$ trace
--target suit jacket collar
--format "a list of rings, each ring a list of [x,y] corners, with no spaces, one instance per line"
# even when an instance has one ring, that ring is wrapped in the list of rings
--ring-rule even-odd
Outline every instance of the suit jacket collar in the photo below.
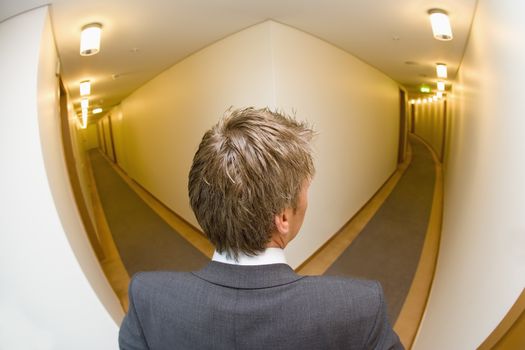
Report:
[[[211,283],[227,287],[242,289],[257,289],[273,287],[288,284],[296,281],[305,277],[296,274],[288,264],[276,264],[249,266],[243,266],[221,263],[212,260],[204,269],[192,273],[196,276]]]

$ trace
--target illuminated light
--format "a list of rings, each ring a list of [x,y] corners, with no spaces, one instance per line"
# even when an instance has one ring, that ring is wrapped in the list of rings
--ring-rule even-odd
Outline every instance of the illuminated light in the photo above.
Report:
[[[87,110],[89,106],[89,102],[88,98],[82,98],[81,101],[81,109],[83,110]]]
[[[92,110],[93,114],[98,114],[102,112],[103,110],[103,109],[99,107]]]
[[[421,104],[422,102],[421,98],[418,98],[416,101],[417,104]]]
[[[443,10],[439,9],[430,9],[428,12],[430,19],[431,24],[434,38],[438,40],[444,41],[448,41],[453,39],[453,37],[449,18],[447,12]]]
[[[438,98],[435,94],[432,98],[433,101],[437,101],[438,99]]]
[[[413,104],[411,105],[415,104],[416,101],[413,99],[411,99],[410,102],[410,104]]]
[[[444,91],[445,89],[445,82],[443,81],[438,81],[437,83],[437,87],[438,91]]]
[[[96,54],[100,51],[100,45],[102,25],[99,23],[92,23],[87,25],[82,28],[81,36],[80,49],[80,55],[84,56],[88,56]]]
[[[427,98],[425,98],[421,101],[424,103],[427,103]]]
[[[441,99],[443,96],[443,92],[441,91],[440,91],[436,92],[436,94],[437,98]]]
[[[442,78],[447,78],[447,68],[446,64],[441,63],[437,63],[436,65],[436,69],[437,77]]]
[[[91,84],[89,80],[85,80],[85,81],[80,82],[80,96],[85,96],[90,95],[90,90]]]
[[[430,87],[426,85],[421,85],[420,90],[420,92],[425,93],[429,93],[430,91]]]
[[[82,119],[81,128],[83,129],[87,128],[88,114],[88,110],[86,109],[82,109]]]

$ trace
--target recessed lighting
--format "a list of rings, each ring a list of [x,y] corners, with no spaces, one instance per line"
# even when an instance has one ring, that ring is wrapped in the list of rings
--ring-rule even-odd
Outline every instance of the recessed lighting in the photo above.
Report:
[[[438,91],[444,91],[445,89],[445,82],[443,81],[438,81],[437,83],[437,87]]]
[[[449,19],[447,12],[441,9],[430,9],[428,12],[430,19],[434,38],[438,40],[445,41],[452,40],[453,36]]]
[[[99,107],[97,108],[96,108],[92,110],[93,114],[98,114],[102,112],[103,110],[103,109]]]
[[[437,63],[436,66],[436,72],[438,77],[440,78],[444,78],[446,79],[448,74],[447,73],[447,65],[443,63]]]
[[[82,98],[81,101],[81,109],[83,110],[87,110],[89,106],[89,102],[88,98]]]
[[[85,96],[90,95],[90,88],[91,84],[89,80],[85,80],[85,81],[80,82],[80,96]]]
[[[441,99],[443,96],[443,92],[441,91],[437,91],[436,94],[437,98]]]
[[[81,126],[83,130],[84,129],[87,127],[88,115],[88,110],[86,109],[82,109],[82,115],[81,113],[82,118],[82,122]]]
[[[102,24],[98,23],[92,23],[87,25],[82,28],[81,36],[80,51],[80,55],[84,56],[88,56],[93,55],[98,53],[100,49],[100,44]]]

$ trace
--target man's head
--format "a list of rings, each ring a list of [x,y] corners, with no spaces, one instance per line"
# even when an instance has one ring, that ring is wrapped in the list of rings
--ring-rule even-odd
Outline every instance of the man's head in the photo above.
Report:
[[[209,239],[219,252],[224,252],[236,258],[239,253],[254,255],[265,249],[275,233],[284,230],[281,226],[284,213],[295,213],[296,209],[302,210],[302,216],[291,226],[293,237],[297,233],[304,215],[306,189],[314,173],[310,142],[314,132],[304,124],[284,115],[265,109],[247,108],[230,112],[205,134],[194,157],[189,176],[189,191],[190,203],[198,221]]]

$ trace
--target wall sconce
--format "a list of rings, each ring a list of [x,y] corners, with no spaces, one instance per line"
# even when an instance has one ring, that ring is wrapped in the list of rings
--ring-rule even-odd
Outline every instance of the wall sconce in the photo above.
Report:
[[[448,74],[447,73],[447,68],[446,64],[442,63],[437,63],[436,65],[436,69],[437,77],[446,79]]]
[[[441,9],[429,9],[428,12],[430,19],[434,38],[438,40],[447,41],[452,40],[453,36],[449,19],[447,12]]]
[[[80,96],[85,96],[90,95],[90,88],[91,84],[89,80],[85,80],[85,81],[80,82]]]
[[[99,23],[92,23],[83,27],[81,32],[80,53],[81,56],[88,56],[93,55],[99,52],[100,48],[101,30],[103,26]]]

